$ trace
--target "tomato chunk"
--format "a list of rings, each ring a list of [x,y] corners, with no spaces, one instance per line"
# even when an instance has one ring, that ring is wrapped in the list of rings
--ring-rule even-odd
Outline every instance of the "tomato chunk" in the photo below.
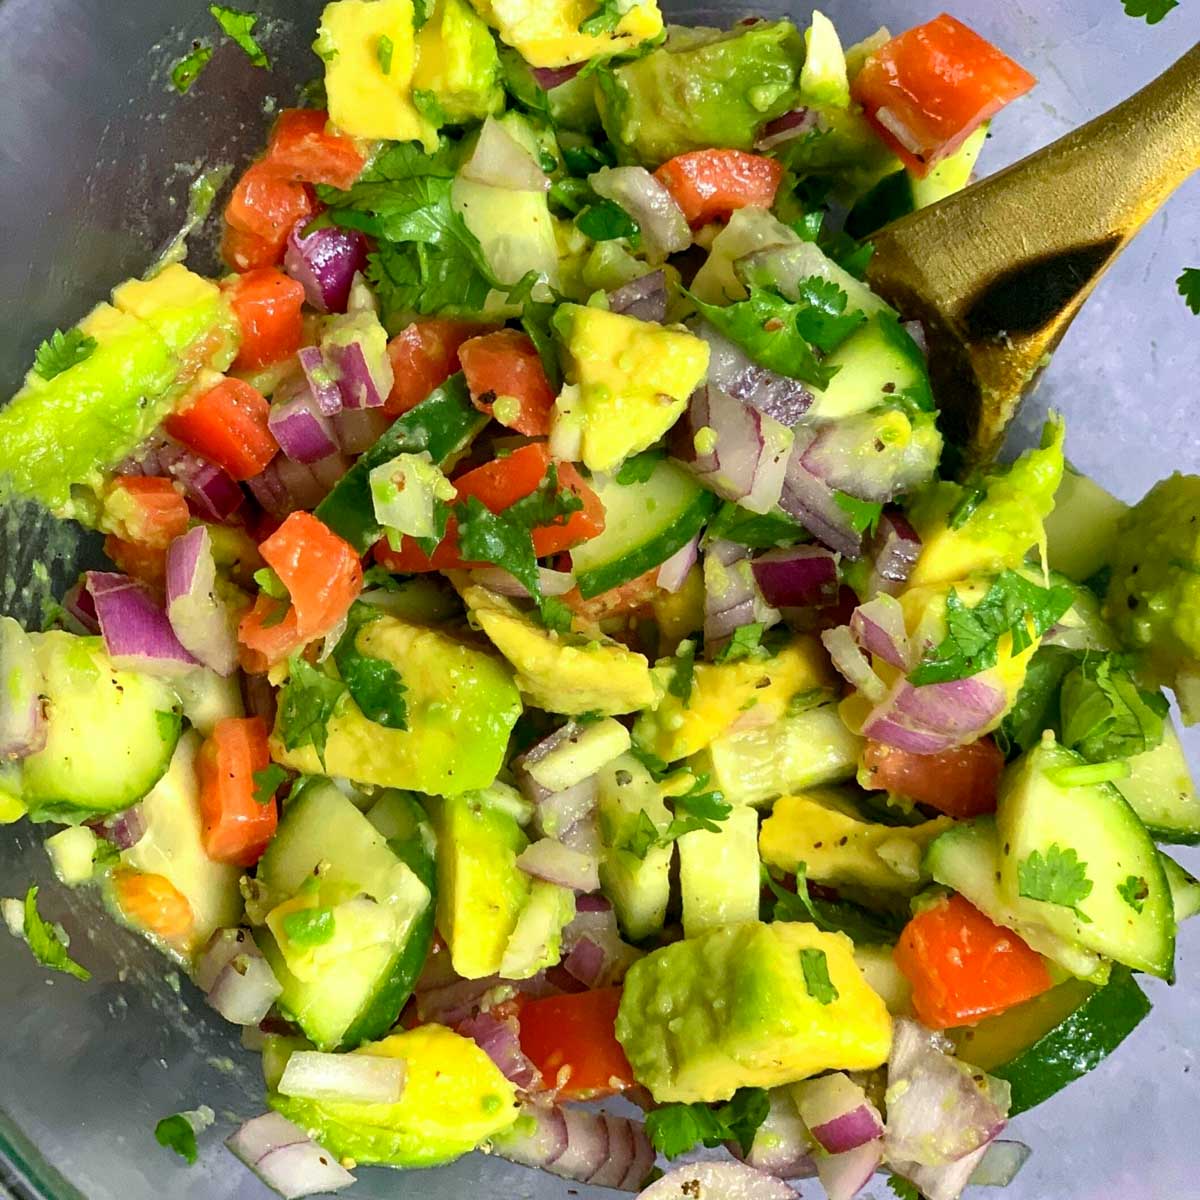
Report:
[[[634,1082],[632,1070],[615,1033],[615,1023],[621,995],[619,986],[543,998],[522,1003],[519,1014],[521,1048],[540,1072],[547,1087],[559,1086],[559,1097],[569,1100],[610,1095],[632,1086]]]
[[[517,330],[504,329],[468,340],[460,347],[459,356],[474,406],[508,427],[528,436],[544,436],[550,433],[550,420],[556,397],[545,372],[540,355],[528,335]]]
[[[389,342],[388,351],[394,374],[394,385],[384,407],[389,416],[398,417],[420,403],[460,369],[459,350],[463,343],[485,331],[486,327],[474,323],[444,318],[430,318],[413,322]]]
[[[273,796],[264,803],[256,801],[254,773],[267,767],[270,761],[266,724],[261,717],[223,719],[217,722],[212,734],[202,745],[197,760],[203,846],[210,859],[245,867],[253,866],[262,855],[277,826],[277,806]]]
[[[240,251],[254,260],[253,266],[273,265],[282,259],[288,235],[297,222],[311,218],[317,210],[316,203],[306,185],[289,181],[263,160],[249,167],[236,184],[225,211],[225,220],[230,232],[241,236],[226,246],[226,260],[236,269],[245,269],[231,254]]]
[[[294,182],[325,184],[343,190],[351,188],[366,162],[352,138],[330,131],[328,114],[325,110],[295,108],[282,111],[272,130],[264,163],[282,178]]]
[[[278,451],[278,445],[268,427],[269,403],[252,385],[238,379],[228,378],[191,401],[187,406],[167,417],[163,424],[168,433],[198,454],[222,468],[235,480],[245,480],[261,472]]]
[[[881,138],[917,176],[924,177],[937,162],[954,153],[978,126],[1036,85],[1036,78],[980,35],[944,12],[933,20],[902,33],[871,54],[852,84],[852,93]]]
[[[149,476],[119,476],[110,484],[104,506],[106,522],[122,540],[134,542],[146,547],[165,550],[172,540],[187,531],[189,520],[187,502],[169,478]]]
[[[110,879],[115,901],[125,918],[132,924],[143,930],[168,941],[176,941],[186,937],[194,927],[194,915],[188,899],[163,875],[143,872],[123,866],[113,869]]]
[[[955,818],[970,818],[995,811],[1000,777],[1005,764],[1004,756],[991,737],[984,737],[973,743],[931,755],[921,755],[872,741],[867,742],[862,760],[868,787],[887,790],[907,797]]]
[[[922,911],[906,925],[894,950],[895,962],[913,986],[913,1007],[919,1019],[930,1028],[939,1029],[971,1024],[1041,994],[1054,985],[1044,960],[1015,933],[996,924],[956,893]]]
[[[735,209],[751,206],[770,208],[785,170],[778,160],[733,149],[715,149],[685,153],[664,163],[655,173],[656,178],[667,188],[682,210],[690,225],[697,227],[714,220],[726,218]]]
[[[166,547],[146,545],[142,543],[130,541],[111,534],[104,539],[104,552],[120,571],[157,591],[165,589],[166,567]]]
[[[230,302],[241,329],[241,341],[234,367],[246,370],[252,370],[287,359],[299,349],[303,341],[303,324],[302,311],[305,295],[303,286],[275,268],[265,266],[242,275],[230,287]]]

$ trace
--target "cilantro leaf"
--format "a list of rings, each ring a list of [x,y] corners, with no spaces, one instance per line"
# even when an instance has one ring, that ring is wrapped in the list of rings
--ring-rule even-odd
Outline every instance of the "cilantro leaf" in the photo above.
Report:
[[[799,862],[796,869],[796,892],[788,891],[779,884],[763,866],[762,873],[763,881],[774,897],[771,920],[789,922],[810,922],[823,932],[845,933],[857,944],[872,945],[890,945],[894,943],[905,922],[890,915],[877,913],[846,900],[828,900],[813,898],[808,891],[805,862]]]
[[[572,628],[573,614],[570,608],[559,597],[543,597],[540,603],[540,616],[545,627],[553,632],[562,633],[570,632]]]
[[[27,891],[24,902],[24,936],[32,954],[42,965],[86,982],[90,980],[92,974],[69,956],[63,937],[57,928],[44,920],[39,914],[36,901],[39,888],[34,884]]]
[[[1054,842],[1047,849],[1045,855],[1036,849],[1018,865],[1018,890],[1022,897],[1073,909],[1082,920],[1088,920],[1076,907],[1092,893],[1093,884],[1086,874],[1086,863],[1079,862],[1074,848],[1064,849]]]
[[[173,1151],[190,1165],[194,1165],[198,1158],[198,1150],[196,1132],[192,1125],[184,1114],[175,1114],[159,1121],[156,1125],[154,1133],[158,1144]]]
[[[554,122],[546,90],[541,87],[528,64],[521,55],[510,47],[501,45],[499,51],[502,84],[510,99],[521,109],[552,126]]]
[[[839,999],[839,992],[829,977],[827,957],[825,951],[817,948],[805,948],[800,951],[800,960],[806,988],[810,996],[824,1007]]]
[[[386,728],[407,730],[407,708],[404,696],[407,689],[398,670],[387,660],[363,654],[357,648],[357,637],[362,628],[382,615],[381,610],[356,601],[350,609],[345,630],[333,652],[333,658],[347,691],[367,719]]]
[[[1130,874],[1117,888],[1118,893],[1124,902],[1138,914],[1143,912],[1144,904],[1149,894],[1149,888],[1145,878]]]
[[[713,1149],[729,1141],[737,1141],[744,1155],[749,1153],[758,1129],[766,1119],[769,1109],[769,1098],[764,1088],[746,1087],[737,1090],[731,1100],[715,1108],[703,1103],[673,1103],[660,1106],[646,1114],[646,1131],[656,1149],[670,1160],[686,1153],[699,1144]]]
[[[651,850],[663,844],[658,827],[643,808],[638,814],[632,826],[614,845],[614,849],[626,851],[643,861]]]
[[[1178,0],[1123,0],[1124,11],[1128,15],[1135,18],[1144,18],[1148,25],[1154,25],[1163,20],[1170,11],[1178,6]]]
[[[290,750],[310,745],[314,748],[323,767],[328,734],[328,724],[347,693],[346,685],[310,664],[298,653],[289,659],[290,676],[280,693],[278,729],[283,745]]]
[[[599,4],[590,16],[584,19],[578,26],[579,32],[592,37],[598,37],[615,31],[625,15],[621,0],[599,0]]]
[[[797,330],[810,344],[825,353],[830,353],[843,343],[866,319],[866,314],[859,309],[846,314],[849,297],[845,291],[834,282],[818,276],[811,276],[797,284],[798,298],[801,306],[795,317]]]
[[[660,781],[669,773],[671,769],[669,764],[651,752],[641,748],[635,740],[631,746],[629,753],[643,765],[651,776],[656,782]]]
[[[1022,685],[1011,708],[1005,715],[995,735],[998,746],[1008,756],[1028,750],[1040,740],[1044,730],[1049,729],[1058,732],[1059,695],[1063,679],[1080,660],[1080,652],[1062,646],[1046,645],[1040,647],[1030,659]]]
[[[1183,297],[1189,309],[1196,315],[1200,315],[1200,268],[1191,267],[1184,269],[1176,281],[1179,294]]]
[[[209,11],[225,34],[248,56],[255,67],[270,69],[270,60],[254,37],[253,32],[258,20],[258,15],[215,4],[210,4]]]
[[[694,680],[694,667],[696,651],[695,640],[687,639],[681,641],[676,651],[673,674],[668,687],[668,692],[682,701],[686,706],[691,696]]]
[[[856,533],[862,534],[866,533],[873,534],[882,515],[883,506],[880,502],[865,501],[834,488],[833,497],[835,502],[848,516],[852,527]]]
[[[417,30],[421,29],[428,20],[429,16],[429,0],[414,0],[413,6],[414,10],[414,26]]]
[[[625,238],[635,250],[641,244],[640,226],[620,205],[609,199],[603,198],[590,205],[579,214],[575,222],[579,230],[594,241],[600,242]]]
[[[752,656],[759,650],[765,626],[758,621],[736,628],[730,639],[714,656],[714,661],[721,663],[735,661]]]
[[[388,35],[379,35],[376,44],[376,55],[381,71],[385,76],[390,75],[394,51],[394,43]]]
[[[567,170],[574,176],[587,177],[603,167],[616,165],[616,155],[608,143],[594,144],[581,138],[579,142],[565,143],[560,139],[560,148]]]
[[[781,548],[809,539],[808,531],[781,513],[755,514],[731,502],[725,500],[709,524],[708,531],[710,538],[732,541],[752,549],[766,549]]]
[[[704,791],[708,781],[708,775],[700,775],[688,792],[673,798],[674,816],[662,838],[662,844],[668,844],[687,833],[702,830],[719,833],[721,822],[728,818],[732,810],[732,805],[725,801],[723,794],[718,790]]]
[[[393,573],[384,566],[377,564],[366,569],[363,576],[364,590],[375,588],[389,592],[401,591],[403,586]]]
[[[1011,570],[1005,570],[995,579],[985,596],[972,608],[968,608],[952,588],[946,603],[946,637],[909,676],[909,682],[917,686],[966,678],[997,665],[999,639],[1006,634],[1011,634],[1014,654],[1022,651],[1043,635],[1071,606],[1074,597],[1068,586],[1043,588]]]
[[[646,482],[651,477],[658,465],[665,457],[665,451],[661,449],[651,449],[635,455],[625,460],[615,476],[615,481],[622,486]]]
[[[278,763],[271,763],[266,767],[253,773],[252,777],[254,786],[254,801],[262,806],[270,803],[279,787],[290,777],[288,771]]]
[[[909,1181],[895,1174],[889,1174],[887,1182],[890,1189],[899,1200],[922,1200],[919,1190]]]
[[[213,49],[208,45],[198,41],[193,44],[193,49],[174,64],[171,73],[171,84],[180,95],[186,94],[212,58]]]
[[[336,926],[335,915],[330,907],[310,907],[289,912],[282,918],[282,928],[289,941],[294,945],[302,948],[313,947],[330,941],[334,935]]]
[[[83,362],[93,354],[97,347],[96,339],[86,335],[76,326],[64,332],[56,329],[36,350],[33,370],[41,379],[49,381],[70,368]]]
[[[948,527],[952,530],[958,530],[966,523],[987,497],[987,487],[980,481],[971,481],[963,485],[963,493],[951,509],[947,518]]]
[[[1141,689],[1120,656],[1088,654],[1063,680],[1060,699],[1063,744],[1074,749],[1092,764],[1127,758],[1153,749],[1161,743],[1169,705],[1162,693]]]

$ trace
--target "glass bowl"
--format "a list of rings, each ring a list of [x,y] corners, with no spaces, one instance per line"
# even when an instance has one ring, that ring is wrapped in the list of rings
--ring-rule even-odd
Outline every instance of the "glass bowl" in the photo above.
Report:
[[[197,37],[215,34],[203,0],[0,0],[0,328],[0,396],[14,391],[37,343],[53,328],[73,323],[120,279],[143,270],[182,222],[188,182],[203,163],[245,161],[261,144],[274,107],[288,103],[320,64],[307,49],[321,4],[297,0],[257,0],[275,70],[255,70],[233,46],[223,45],[188,97],[168,88],[169,67]],[[19,1198],[110,1200],[261,1200],[270,1194],[208,1134],[200,1163],[189,1169],[154,1142],[153,1125],[164,1115],[205,1102],[227,1123],[263,1109],[258,1061],[153,951],[109,921],[94,901],[57,885],[35,831],[19,824],[0,833],[0,893],[18,894],[37,881],[44,911],[67,926],[76,954],[95,974],[89,986],[40,969],[18,942],[0,933],[0,1161],[0,1177]],[[1051,406],[1067,413],[1071,460],[1125,499],[1135,499],[1168,470],[1200,471],[1200,431],[1193,398],[1200,369],[1200,338],[1173,284],[1182,267],[1200,262],[1200,188],[1194,179],[1135,241],[1085,308],[1012,432],[1026,441]],[[1181,932],[1176,989],[1148,982],[1157,1010],[1095,1074],[1014,1122],[1009,1134],[1032,1144],[1035,1155],[1007,1194],[1013,1200],[1085,1200],[1114,1195],[1130,1200],[1197,1195],[1200,1021],[1200,926]],[[1161,71],[1200,34],[1200,14],[1183,4],[1155,28],[1123,15],[1119,0],[959,0],[953,11],[1039,75],[1039,88],[998,118],[981,167],[993,171],[1112,105]],[[23,512],[0,522],[0,609],[35,620],[45,596],[97,554],[94,541]],[[613,1196],[475,1154],[449,1167],[401,1176],[365,1170],[350,1195],[378,1198],[398,1192],[431,1200]],[[895,31],[931,18],[938,8],[908,0],[830,0],[825,9],[849,42],[886,23]],[[805,5],[666,5],[672,19],[721,25],[753,12],[809,19]],[[201,240],[195,247],[201,266],[212,251]],[[1190,739],[1192,762],[1200,766],[1200,741]],[[881,1178],[866,1194],[890,1195]]]

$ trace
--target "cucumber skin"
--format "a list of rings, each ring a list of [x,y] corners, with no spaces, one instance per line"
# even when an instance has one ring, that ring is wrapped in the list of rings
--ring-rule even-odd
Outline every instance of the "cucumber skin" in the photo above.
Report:
[[[1010,1117],[1035,1107],[1096,1067],[1133,1031],[1150,1012],[1152,1005],[1127,968],[1114,965],[1109,983],[1098,989],[1066,1018],[1037,1041],[1008,1062],[992,1069],[989,1074],[1010,1082],[1012,1091]]]

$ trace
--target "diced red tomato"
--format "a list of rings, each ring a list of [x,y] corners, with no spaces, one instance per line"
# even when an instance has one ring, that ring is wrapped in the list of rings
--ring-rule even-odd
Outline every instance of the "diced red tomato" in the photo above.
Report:
[[[187,502],[169,478],[146,476],[118,476],[110,485],[105,500],[105,519],[120,538],[147,547],[165,550],[172,540],[186,532],[189,524],[189,513]]]
[[[269,403],[250,383],[234,378],[226,378],[165,419],[164,427],[168,433],[198,454],[224,469],[235,480],[245,480],[261,472],[278,451],[278,445],[268,427]]]
[[[343,190],[350,188],[362,171],[365,160],[352,138],[330,131],[328,112],[316,109],[285,109],[279,116],[272,130],[264,163],[281,177],[293,182],[324,184]]]
[[[623,1050],[615,1035],[615,1023],[622,989],[613,987],[527,1001],[520,1006],[520,1047],[540,1072],[548,1087],[559,1085],[559,1097],[571,1100],[610,1095],[633,1086],[633,1073]]]
[[[282,259],[288,235],[297,222],[311,218],[317,211],[316,202],[306,186],[283,177],[269,163],[258,161],[249,167],[235,186],[225,211],[225,219],[231,240],[225,246],[226,260],[237,270],[245,269],[237,259],[240,255],[255,267],[274,265]]]
[[[698,227],[714,220],[726,218],[734,210],[750,206],[768,208],[772,205],[785,168],[778,160],[733,149],[714,149],[685,153],[665,162],[655,173],[656,178],[667,188],[682,210],[690,225]]]
[[[397,417],[413,408],[460,369],[459,348],[464,342],[486,331],[486,327],[474,323],[445,318],[430,318],[413,322],[389,342],[388,351],[394,373],[394,385],[384,408],[388,415]]]
[[[978,126],[1035,85],[1035,77],[966,25],[944,13],[933,20],[902,33],[873,53],[855,78],[851,91],[883,141],[919,176],[924,176],[937,162],[954,153]]]
[[[282,361],[296,352],[303,342],[303,322],[302,311],[305,295],[303,286],[275,268],[263,267],[239,276],[230,287],[230,302],[240,327],[241,340],[234,366],[244,370],[252,370]]]
[[[939,1029],[974,1024],[982,1018],[1003,1011],[1047,991],[1054,983],[1043,959],[1015,933],[994,923],[956,893],[922,911],[906,925],[894,950],[895,961],[913,987],[913,1007],[919,1019],[930,1028]]]
[[[926,755],[916,754],[873,741],[867,742],[863,758],[866,787],[882,789],[905,796],[955,818],[970,818],[995,811],[1000,777],[1005,764],[1004,756],[991,737],[984,737],[973,743],[935,754]]]
[[[224,231],[221,246],[221,258],[235,271],[241,273],[264,267],[275,266],[282,260],[284,249],[273,240],[226,225]]]
[[[157,591],[165,589],[166,565],[166,548],[146,545],[126,540],[114,535],[107,535],[104,541],[104,550],[109,559],[124,573]]]
[[[299,511],[292,513],[272,536],[259,546],[260,553],[287,589],[292,601],[282,620],[278,620],[280,602],[260,595],[253,609],[241,620],[238,637],[243,650],[242,661],[246,670],[261,672],[316,637],[331,631],[342,619],[363,588],[362,564],[353,547],[310,513]]]
[[[124,917],[135,926],[167,941],[177,941],[186,937],[194,927],[194,914],[188,899],[163,875],[143,872],[124,866],[113,869],[110,878],[114,898]]]
[[[506,426],[528,436],[544,436],[550,433],[550,420],[556,397],[536,348],[527,334],[513,329],[503,329],[467,340],[459,349],[459,356],[474,405]],[[495,401],[502,396],[508,402],[495,411]],[[513,400],[518,405],[514,413],[507,410]]]
[[[243,867],[253,866],[262,855],[277,826],[277,807],[274,797],[261,804],[255,798],[254,773],[267,767],[270,761],[266,724],[261,717],[223,719],[217,722],[212,734],[202,745],[197,758],[197,769],[203,846],[210,859]]]

